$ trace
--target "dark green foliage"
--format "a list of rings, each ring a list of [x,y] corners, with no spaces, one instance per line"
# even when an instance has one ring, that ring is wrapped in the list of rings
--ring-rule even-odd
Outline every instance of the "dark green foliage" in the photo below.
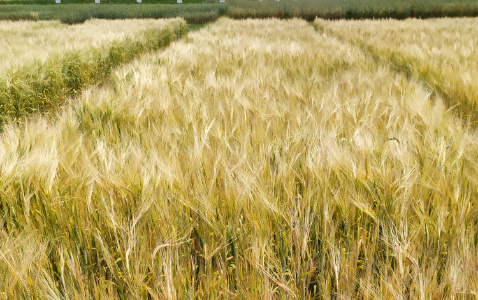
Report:
[[[138,5],[119,4],[109,5],[82,4],[36,5],[6,5],[0,6],[0,20],[59,20],[64,23],[69,24],[81,23],[89,19],[95,18],[100,19],[122,19],[145,18],[154,18],[152,19],[183,17],[188,23],[199,24],[203,24],[211,22],[215,20],[221,15],[226,14],[226,5],[217,3],[219,4],[193,4],[171,5],[144,4]]]
[[[312,22],[316,17],[327,19],[360,19],[383,18],[403,19],[408,18],[426,18],[441,17],[474,16],[478,15],[478,2],[467,0],[450,1],[450,0],[427,1],[411,0],[401,1],[383,0],[385,1],[371,0],[354,1],[352,0],[323,0],[319,1],[309,0],[281,0],[279,3],[272,0],[265,0],[261,2],[254,0],[233,0],[228,2],[228,8],[227,15],[232,18],[242,19],[245,18],[293,18],[291,17],[302,18]]]
[[[364,0],[360,1],[346,0],[282,0],[278,2],[271,0],[265,0],[261,3],[257,0],[226,0],[226,3],[217,3],[219,0],[184,0],[182,4],[176,4],[176,0],[144,0],[142,5],[132,5],[136,0],[102,0],[102,5],[92,4],[93,0],[89,1],[81,0],[62,0],[62,5],[43,5],[47,4],[53,4],[55,0],[32,0],[31,2],[23,0],[5,1],[0,0],[0,4],[27,3],[36,5],[0,5],[0,20],[60,20],[64,23],[70,24],[81,23],[91,18],[110,19],[151,18],[166,18],[181,17],[191,24],[203,24],[215,21],[220,16],[226,16],[237,19],[250,18],[302,18],[311,22],[317,17],[327,19],[345,19],[394,18],[394,19],[448,17],[463,17],[478,16],[478,2],[470,0],[439,0],[435,1],[409,0],[402,1],[384,0]]]
[[[21,4],[30,5],[47,5],[56,4],[54,0],[0,0],[0,5],[18,4],[23,5]],[[135,4],[137,0],[101,0],[101,4]],[[95,0],[61,0],[61,4],[95,4]],[[178,0],[143,0],[143,4],[176,4]],[[209,3],[213,1],[208,0],[183,0],[183,5],[186,4]],[[219,2],[218,0],[213,2]]]

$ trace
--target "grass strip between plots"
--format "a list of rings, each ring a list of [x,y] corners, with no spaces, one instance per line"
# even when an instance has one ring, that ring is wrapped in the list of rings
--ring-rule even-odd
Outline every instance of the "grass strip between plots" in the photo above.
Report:
[[[51,57],[44,62],[39,62],[32,65],[25,65],[5,73],[0,79],[0,127],[7,119],[18,118],[39,111],[43,111],[60,107],[68,97],[72,97],[88,84],[100,84],[106,80],[112,69],[124,63],[132,60],[142,53],[159,49],[167,46],[174,40],[186,34],[187,26],[184,20],[178,19],[170,21],[166,27],[149,29],[140,37],[136,38],[129,37],[122,41],[114,41],[102,47],[68,51],[64,53]]]

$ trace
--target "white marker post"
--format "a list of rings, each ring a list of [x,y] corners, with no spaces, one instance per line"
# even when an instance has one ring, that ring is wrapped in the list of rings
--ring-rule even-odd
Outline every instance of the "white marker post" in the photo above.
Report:
[[[95,4],[100,4],[100,0],[95,0]]]
[[[136,2],[137,4],[141,4],[142,2],[142,0],[137,0]]]
[[[182,4],[182,0],[177,0],[178,5],[179,4]]]

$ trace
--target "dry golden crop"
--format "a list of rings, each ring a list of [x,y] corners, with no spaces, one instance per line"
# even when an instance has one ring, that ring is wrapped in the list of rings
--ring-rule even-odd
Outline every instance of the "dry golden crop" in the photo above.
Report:
[[[58,21],[41,21],[33,22],[29,21],[19,22],[0,21],[0,68],[3,74],[6,70],[23,65],[30,65],[35,61],[39,61],[44,62],[50,57],[61,54],[67,51],[94,48],[99,49],[109,44],[113,41],[121,42],[129,37],[133,39],[139,35],[150,29],[165,27],[169,21],[165,20],[142,19],[138,20],[102,20],[94,19],[78,25],[69,25],[63,24]]]
[[[409,20],[405,22],[396,20],[376,21],[344,21],[330,22],[316,21],[316,25],[349,41],[364,46],[383,61],[392,63],[394,67],[427,84],[429,89],[440,94],[449,107],[455,107],[454,112],[461,115],[465,118],[470,118],[472,122],[478,121],[478,115],[476,111],[478,107],[478,86],[475,81],[478,76],[478,53],[477,49],[478,41],[478,18],[451,19],[422,20]]]
[[[107,79],[112,69],[146,52],[162,48],[186,33],[186,22],[180,18],[167,20],[153,20],[91,21],[81,25],[69,26],[56,22],[16,22],[0,22],[2,38],[0,54],[0,68],[4,68],[0,73],[0,130],[5,120],[14,119],[39,111],[55,110],[63,104],[67,98],[75,95],[83,88],[89,84],[99,85]]]
[[[206,299],[227,298],[250,299],[337,299],[470,298],[478,292],[476,232],[478,184],[478,138],[474,128],[466,125],[448,110],[439,95],[431,94],[428,86],[416,78],[409,78],[362,48],[326,32],[318,32],[303,20],[258,20],[236,21],[223,19],[173,44],[166,51],[149,54],[115,71],[108,86],[89,89],[52,119],[38,116],[21,125],[6,125],[0,140],[0,278],[2,297],[101,298]]]

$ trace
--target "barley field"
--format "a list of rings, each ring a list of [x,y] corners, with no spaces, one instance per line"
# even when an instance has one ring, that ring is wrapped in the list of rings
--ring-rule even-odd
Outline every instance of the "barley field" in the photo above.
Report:
[[[140,39],[145,32],[154,28],[159,28],[164,27],[168,24],[168,20],[139,19],[141,20],[103,20],[93,19],[81,24],[68,26],[57,21],[34,21],[16,22],[4,21],[0,22],[0,70],[4,70],[18,67],[24,65],[30,65],[36,61],[45,62],[48,58],[60,55],[65,52],[75,50],[79,50],[87,48],[103,48],[114,42],[123,42],[127,39]]]
[[[335,22],[316,20],[314,26],[302,20],[232,20],[223,18],[183,37],[164,50],[149,53],[113,70],[106,85],[86,87],[53,115],[36,115],[21,122],[6,122],[0,138],[0,278],[0,298],[67,299],[470,299],[478,297],[477,199],[478,195],[478,136],[473,122],[469,122],[443,92],[419,75],[387,59],[394,46],[377,45],[375,33],[387,36],[390,21]],[[467,44],[478,28],[465,25],[476,20],[453,20],[403,21],[401,35],[405,40],[396,51],[412,56],[415,51],[442,52],[472,74],[473,65],[455,58],[461,54],[447,52],[452,46],[438,41],[441,30],[453,32],[451,42]],[[414,47],[413,36],[420,36],[415,21],[436,41]],[[416,56],[434,66],[438,55]],[[456,96],[455,103],[467,100]]]
[[[448,18],[433,22],[421,20],[408,20],[404,22],[390,20],[378,22],[370,21],[349,21],[327,22],[316,21],[316,27],[337,35],[355,44],[359,44],[379,59],[392,64],[396,69],[416,78],[429,86],[429,90],[439,93],[443,100],[450,106],[457,106],[456,112],[473,122],[478,121],[478,86],[475,81],[478,76],[478,39],[476,35],[478,24],[478,19],[474,18],[452,19]]]
[[[167,20],[118,20],[112,21],[92,20],[80,25],[69,26],[56,21],[18,22],[0,21],[0,129],[7,121],[37,112],[53,111],[62,106],[68,97],[74,96],[88,85],[99,85],[106,81],[113,68],[130,61],[140,54],[163,48],[186,33],[186,22],[178,18]]]

